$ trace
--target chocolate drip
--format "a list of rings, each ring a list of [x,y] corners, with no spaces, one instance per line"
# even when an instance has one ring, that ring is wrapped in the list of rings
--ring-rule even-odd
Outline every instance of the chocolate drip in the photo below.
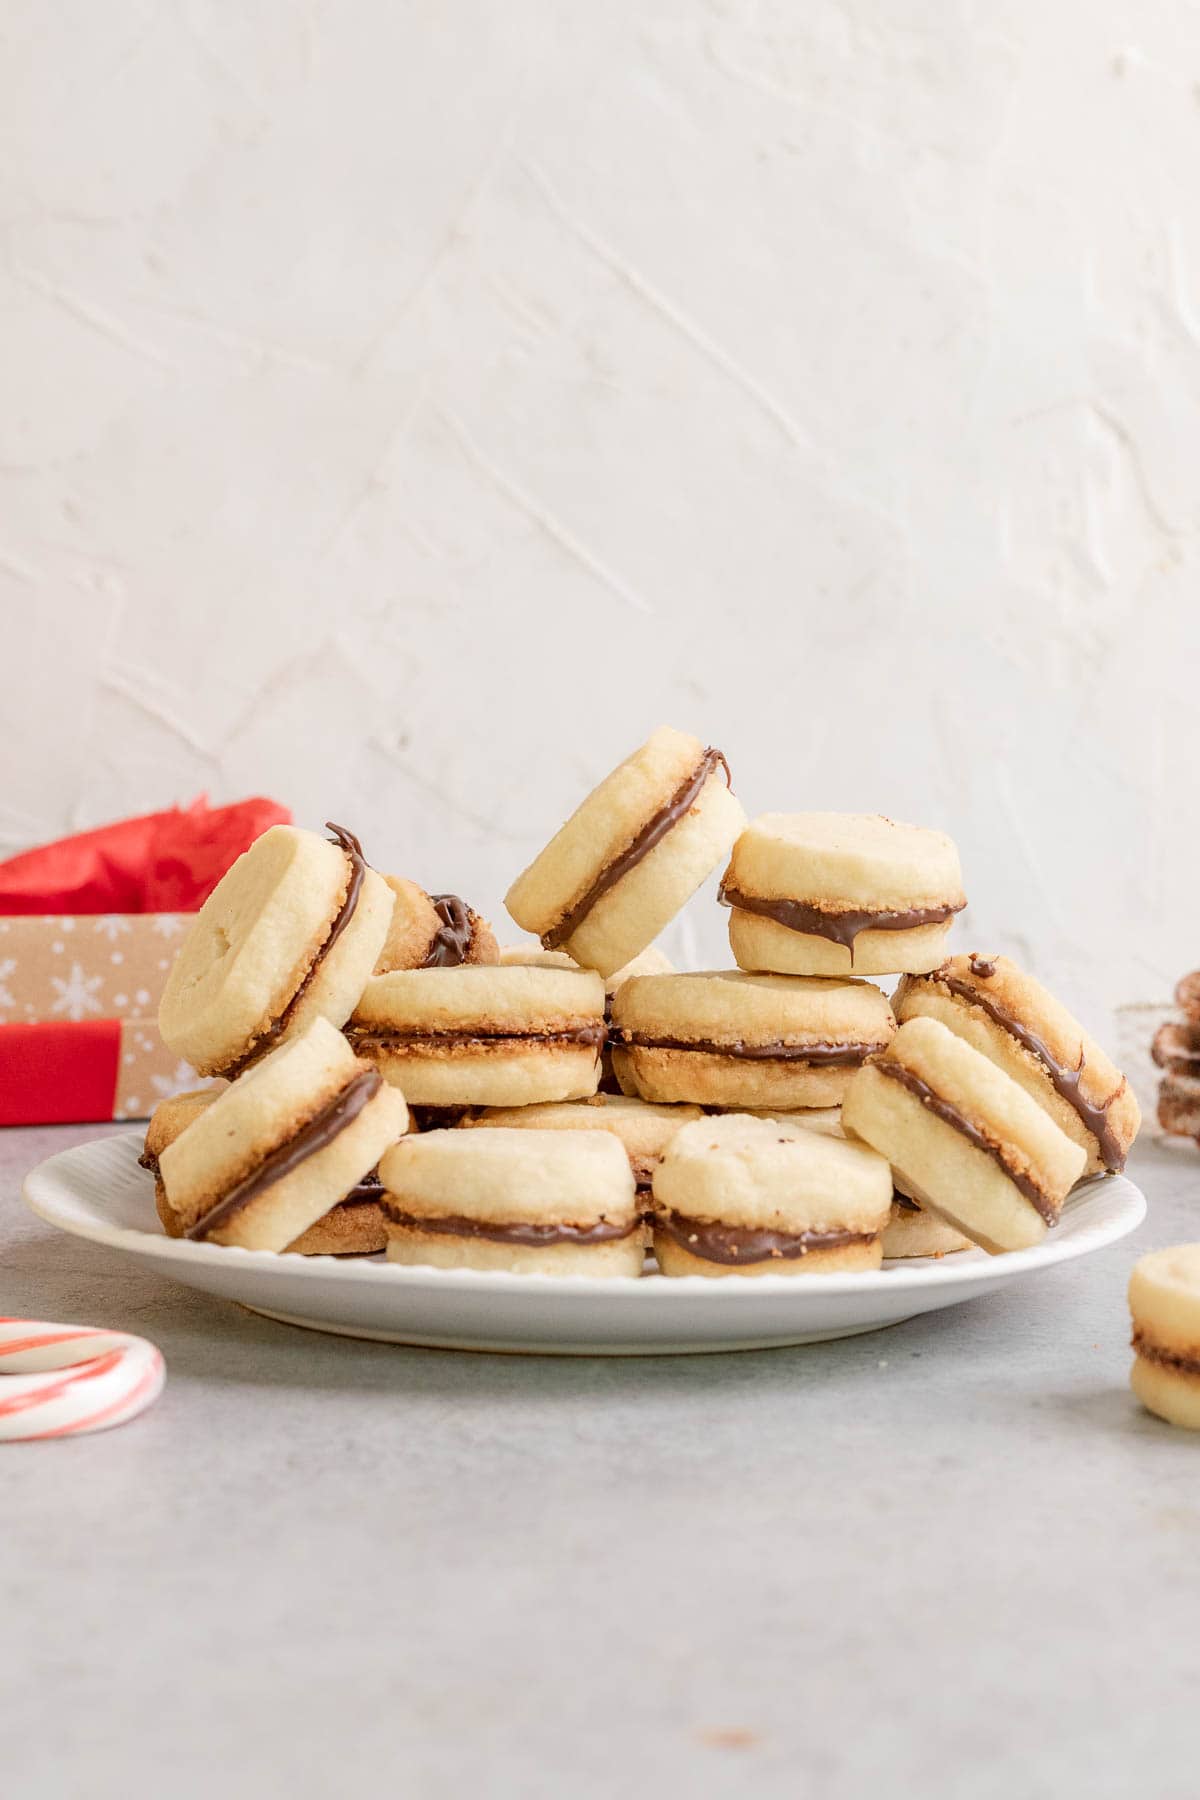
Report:
[[[377,1070],[367,1070],[356,1076],[289,1139],[264,1159],[262,1163],[219,1200],[188,1229],[184,1236],[192,1240],[204,1239],[215,1227],[223,1224],[264,1191],[290,1174],[310,1156],[329,1145],[362,1111],[383,1085]]]
[[[806,901],[784,898],[768,898],[744,894],[722,882],[717,897],[721,904],[766,917],[786,928],[807,935],[816,935],[847,947],[853,960],[856,937],[864,930],[907,930],[934,923],[943,923],[965,908],[965,901],[933,907],[901,910],[853,908],[828,910]]]
[[[943,966],[928,979],[942,985],[958,996],[979,1007],[997,1024],[1040,1061],[1059,1095],[1071,1105],[1088,1131],[1096,1138],[1102,1162],[1110,1172],[1122,1170],[1126,1159],[1120,1142],[1108,1119],[1108,1109],[1125,1087],[1124,1077],[1114,1092],[1101,1106],[1086,1099],[1081,1090],[1086,1058],[1081,1047],[1079,1064],[1072,1069],[1058,1061],[1048,1044],[1037,1032],[1010,1013],[993,998],[952,975]]]
[[[996,973],[997,964],[995,959],[982,957],[973,952],[969,958],[969,966],[971,973],[979,979],[991,979]]]
[[[311,984],[319,968],[348,926],[357,906],[367,866],[359,839],[346,828],[326,821],[326,828],[350,861],[350,872],[346,893],[325,940],[307,971],[281,1013],[253,1042],[249,1051],[216,1073],[233,1080],[282,1039],[294,1017],[298,1006]]]
[[[629,1237],[639,1230],[642,1222],[638,1215],[625,1222],[611,1223],[603,1219],[585,1226],[562,1223],[485,1222],[455,1215],[426,1218],[405,1213],[391,1204],[388,1209],[393,1221],[404,1228],[427,1233],[536,1247],[563,1243],[581,1245],[620,1241]]]
[[[669,1212],[655,1216],[654,1228],[668,1237],[681,1248],[704,1260],[729,1266],[753,1264],[771,1260],[795,1260],[814,1250],[841,1248],[850,1245],[875,1243],[879,1234],[846,1230],[785,1232],[773,1230],[708,1223]]]
[[[1131,1343],[1136,1354],[1146,1361],[1187,1375],[1200,1376],[1200,1347],[1195,1356],[1185,1356],[1162,1347],[1152,1340],[1147,1338],[1140,1328],[1135,1327]]]
[[[606,1029],[601,1019],[563,1031],[543,1033],[535,1031],[490,1032],[474,1030],[434,1032],[376,1030],[356,1028],[347,1034],[355,1049],[399,1047],[433,1048],[440,1045],[457,1047],[490,1044],[520,1046],[530,1044],[542,1047],[578,1046],[600,1048],[606,1040]]]
[[[429,896],[441,922],[422,967],[457,967],[465,962],[470,949],[473,933],[469,910],[464,901],[456,894],[449,893]]]
[[[893,1058],[884,1057],[874,1060],[870,1066],[884,1076],[901,1084],[918,1099],[925,1108],[954,1128],[974,1146],[992,1158],[1011,1182],[1035,1208],[1048,1225],[1055,1225],[1060,1211],[1027,1172],[1011,1165],[1001,1147],[954,1106],[939,1095],[921,1078],[904,1064]]]
[[[636,867],[691,808],[709,777],[718,765],[724,767],[727,785],[732,785],[728,764],[722,752],[709,746],[694,771],[680,785],[667,803],[650,817],[630,843],[614,860],[605,866],[585,894],[540,939],[546,949],[556,949],[569,939],[598,900]]]
[[[144,1149],[137,1159],[139,1166],[151,1173],[157,1181],[160,1173],[158,1155]]]
[[[651,1036],[637,1032],[624,1033],[618,1028],[610,1035],[610,1043],[617,1048],[645,1048],[719,1055],[742,1060],[761,1060],[799,1062],[817,1065],[859,1065],[867,1056],[886,1049],[886,1043],[876,1042],[854,1044],[834,1043],[821,1041],[807,1044],[791,1044],[781,1040],[753,1043],[738,1039],[721,1042],[713,1040],[683,1040]]]

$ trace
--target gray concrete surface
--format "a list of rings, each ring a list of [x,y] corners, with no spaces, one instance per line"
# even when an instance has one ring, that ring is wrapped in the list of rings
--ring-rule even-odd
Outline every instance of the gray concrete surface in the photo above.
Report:
[[[1043,1796],[1195,1798],[1200,1633],[1200,1443],[1141,1414],[1128,1393],[1124,1281],[1139,1249],[1200,1237],[1200,1154],[1147,1148],[1132,1163],[1152,1208],[1139,1238],[970,1304],[872,1336],[807,1349],[654,1361],[507,1358],[400,1349],[304,1334],[188,1291],[35,1221],[17,1197],[27,1166],[95,1129],[0,1132],[0,1311],[131,1328],[159,1342],[170,1369],[166,1395],[140,1422],[94,1439],[0,1449],[0,1778],[9,1800],[344,1796],[919,1796],[921,1800],[1039,1800]]]

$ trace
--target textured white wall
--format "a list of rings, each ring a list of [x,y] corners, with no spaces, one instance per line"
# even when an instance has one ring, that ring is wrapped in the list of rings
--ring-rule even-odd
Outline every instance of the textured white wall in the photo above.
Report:
[[[1200,677],[1200,11],[1177,0],[861,0],[676,0],[190,3],[9,0],[1,19],[0,593],[6,629],[0,839],[6,847],[179,798],[274,792],[306,819],[352,821],[378,862],[488,905],[588,784],[662,718],[726,747],[747,808],[875,808],[953,831],[968,871],[970,940],[1025,955],[1095,1018],[1121,999],[1153,997],[1200,957],[1197,681]],[[721,957],[721,915],[694,908],[693,953]]]

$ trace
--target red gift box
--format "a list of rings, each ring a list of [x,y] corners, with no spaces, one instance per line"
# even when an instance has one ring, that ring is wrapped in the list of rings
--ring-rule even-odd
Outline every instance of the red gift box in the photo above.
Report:
[[[232,863],[268,826],[291,821],[288,810],[264,798],[212,810],[202,798],[188,808],[139,817],[30,851],[0,864],[0,1125],[144,1118],[162,1098],[198,1084],[198,1077],[163,1045],[156,1026],[157,1004],[176,950],[193,914]]]

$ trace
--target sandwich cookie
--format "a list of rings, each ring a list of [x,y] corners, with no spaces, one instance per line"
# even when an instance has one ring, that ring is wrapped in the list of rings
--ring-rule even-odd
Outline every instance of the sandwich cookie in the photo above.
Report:
[[[889,1159],[897,1189],[994,1254],[1033,1246],[1058,1219],[1063,1200],[1085,1166],[1086,1150],[1063,1131],[1026,1090],[988,1058],[936,1019],[918,1016],[901,1025],[887,1050],[867,1063],[852,1080],[841,1109],[844,1129]]]
[[[1176,999],[1185,1009],[1185,1020],[1163,1023],[1156,1033],[1152,1045],[1152,1059],[1164,1071],[1158,1093],[1157,1114],[1159,1126],[1170,1135],[1200,1139],[1200,1020],[1188,1014],[1185,1003],[1195,986],[1200,988],[1200,975],[1193,974],[1183,978],[1176,990]]]
[[[886,998],[879,989],[865,982],[722,971],[636,977],[625,983],[614,999],[611,1038],[614,1068],[623,1090],[655,1102],[689,1102],[720,1108],[783,1110],[838,1105],[855,1070],[890,1041],[896,1027]]]
[[[881,974],[930,971],[943,960],[949,923],[965,905],[958,854],[952,840],[940,832],[903,824],[875,815],[804,813],[765,815],[751,823],[736,841],[718,896],[730,908],[729,937],[735,960],[743,969],[807,975]]]
[[[672,1139],[653,1178],[653,1248],[664,1276],[797,1275],[880,1268],[883,1234],[891,1209],[892,1181],[886,1160],[869,1150],[836,1137],[740,1115],[699,1120],[682,1128]]]
[[[1136,1352],[1130,1378],[1133,1391],[1148,1409],[1173,1425],[1200,1431],[1200,1245],[1193,1244],[1151,1252],[1134,1265],[1127,1294],[1133,1323],[1132,1347]]]
[[[340,1028],[351,1014],[385,942],[394,898],[384,878],[366,865],[358,840],[341,826],[329,826],[333,841],[291,826],[272,826],[231,866],[196,916],[167,979],[158,1015],[159,1029],[168,1047],[203,1074],[232,1077],[319,1017]]]
[[[300,1035],[289,1039],[197,1112],[180,1134],[157,1150],[157,1174],[162,1186],[161,1215],[170,1235],[249,1249],[277,1251],[299,1247],[312,1226],[357,1190],[382,1155],[407,1129],[408,1115],[402,1095],[353,1054],[343,1035],[321,1018]],[[350,1247],[334,1227],[343,1251]]]
[[[390,1262],[528,1273],[603,1276],[639,1276],[643,1267],[645,1234],[628,1157],[615,1137],[596,1131],[483,1129],[439,1131],[398,1144],[381,1162]]]
[[[610,1034],[612,1025],[612,1006],[616,993],[626,980],[642,975],[674,973],[674,965],[656,945],[651,945],[605,979],[605,1022]],[[599,1087],[601,1093],[620,1095],[621,1089],[613,1067],[611,1046],[607,1041],[603,1052]]]
[[[464,964],[494,965],[500,960],[498,946],[489,923],[455,893],[430,894],[411,880],[386,875],[385,880],[395,899],[389,930],[374,970],[379,974],[401,969],[432,967],[455,967]]]
[[[653,1105],[633,1097],[601,1094],[588,1101],[555,1103],[509,1108],[491,1108],[466,1116],[461,1122],[462,1127],[477,1128],[605,1131],[616,1137],[626,1150],[639,1194],[644,1198],[649,1194],[653,1172],[674,1135],[684,1125],[703,1116],[699,1106]]]
[[[648,946],[723,858],[746,820],[730,788],[728,766],[722,753],[683,733],[662,726],[590,794],[508,892],[505,905],[516,922],[539,937],[546,949],[565,949],[581,964],[608,976]]]
[[[370,980],[347,1031],[356,1050],[419,1107],[517,1105],[588,1097],[596,1092],[605,1033],[603,982],[591,971],[501,965],[397,971]]]
[[[1041,984],[1005,957],[974,954],[954,956],[927,977],[905,976],[892,999],[899,1022],[919,1017],[934,1017],[1011,1076],[1043,1107],[1062,1131],[1086,1150],[1085,1174],[1122,1169],[1140,1125],[1140,1110],[1131,1086],[1098,1044]]]

